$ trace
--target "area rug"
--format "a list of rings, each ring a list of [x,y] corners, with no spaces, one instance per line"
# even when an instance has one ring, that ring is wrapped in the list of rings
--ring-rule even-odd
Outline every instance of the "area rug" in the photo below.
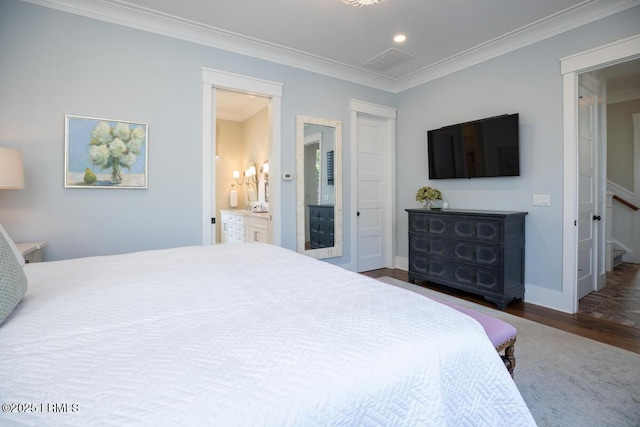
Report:
[[[508,314],[498,310],[473,303],[389,277],[382,277],[380,281],[412,291],[425,296],[451,302],[504,320],[516,327],[518,332],[515,354],[516,358],[515,381],[534,418],[539,426],[640,427],[640,355]]]

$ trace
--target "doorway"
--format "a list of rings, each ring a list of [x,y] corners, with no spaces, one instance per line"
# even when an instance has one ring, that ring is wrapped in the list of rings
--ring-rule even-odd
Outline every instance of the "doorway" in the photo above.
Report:
[[[607,219],[606,255],[607,267],[606,278],[594,288],[589,289],[589,293],[580,292],[580,282],[578,282],[578,313],[629,326],[640,327],[638,312],[638,300],[635,296],[640,286],[638,279],[640,268],[638,261],[640,242],[640,214],[637,207],[640,203],[640,127],[638,122],[640,118],[640,59],[635,59],[595,70],[589,73],[597,75],[603,86],[601,107],[602,115],[606,118],[603,122],[602,152],[606,153],[606,176],[602,180],[602,185],[607,192]],[[579,115],[579,129],[583,128],[583,115]],[[598,249],[603,253],[601,244]]]
[[[263,172],[269,163],[269,114],[270,98],[226,90],[217,90],[216,115],[215,186],[215,199],[216,203],[215,216],[221,219],[221,210],[240,211],[247,210],[260,206],[261,210],[268,212],[268,172]],[[220,219],[216,224],[216,243],[221,243],[222,237]]]
[[[218,91],[222,90],[259,96],[270,99],[268,110],[268,143],[269,174],[276,177],[280,177],[281,129],[281,112],[282,84],[202,67],[202,76],[203,106],[202,173],[202,245],[214,245],[217,239],[216,226],[216,173],[216,123]],[[269,209],[271,242],[276,245],[281,245],[280,179],[272,179],[269,183]]]
[[[563,202],[563,271],[562,290],[560,295],[549,293],[546,297],[547,306],[570,313],[576,313],[578,309],[578,262],[577,258],[578,248],[578,232],[577,228],[579,188],[577,167],[578,163],[578,110],[578,79],[580,74],[610,65],[623,62],[640,57],[640,34],[596,49],[561,59],[561,70],[563,81],[563,106],[564,128],[563,143],[564,165],[564,180],[563,191],[566,196]]]

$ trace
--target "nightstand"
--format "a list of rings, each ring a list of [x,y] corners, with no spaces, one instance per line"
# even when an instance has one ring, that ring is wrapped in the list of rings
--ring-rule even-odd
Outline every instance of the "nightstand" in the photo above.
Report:
[[[21,252],[24,258],[26,263],[42,262],[43,256],[43,248],[47,246],[46,242],[31,242],[29,243],[16,243],[16,245]]]

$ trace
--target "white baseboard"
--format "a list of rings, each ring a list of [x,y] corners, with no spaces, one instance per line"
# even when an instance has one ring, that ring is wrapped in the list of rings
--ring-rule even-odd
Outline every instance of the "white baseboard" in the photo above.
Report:
[[[570,307],[565,307],[566,297],[562,292],[525,284],[525,302],[537,305],[559,311],[571,314],[574,314]]]
[[[408,259],[407,257],[403,257],[397,256],[395,259],[394,268],[403,270],[408,271]]]

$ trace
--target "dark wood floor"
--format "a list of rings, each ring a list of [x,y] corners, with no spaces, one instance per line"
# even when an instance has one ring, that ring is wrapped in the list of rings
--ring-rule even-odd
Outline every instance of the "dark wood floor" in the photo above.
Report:
[[[565,331],[611,345],[640,354],[640,329],[609,321],[592,317],[585,313],[568,314],[529,303],[519,301],[510,304],[507,309],[507,313]],[[485,301],[483,297],[479,297],[465,292],[442,287],[423,281],[416,281],[416,284],[486,306],[496,308],[495,304]],[[405,270],[393,269],[380,269],[363,273],[364,275],[375,278],[387,276],[408,282],[408,274]]]
[[[606,274],[606,284],[604,288],[590,293],[579,301],[579,312],[593,317],[634,327],[640,329],[640,264],[630,263],[622,263]]]

